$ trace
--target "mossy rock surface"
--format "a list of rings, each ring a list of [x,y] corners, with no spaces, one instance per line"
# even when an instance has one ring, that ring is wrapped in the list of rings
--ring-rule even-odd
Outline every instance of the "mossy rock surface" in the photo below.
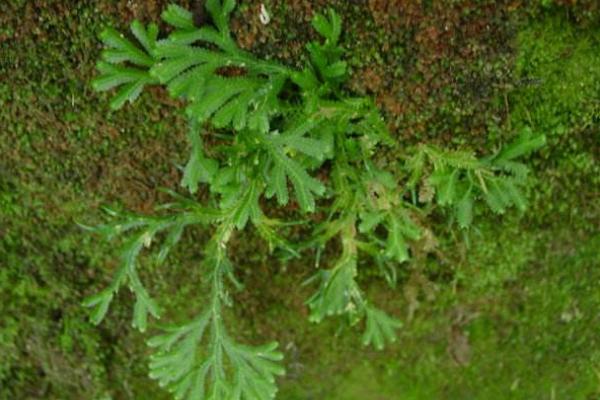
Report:
[[[435,222],[444,258],[405,266],[397,289],[389,289],[366,264],[364,284],[372,298],[405,320],[398,342],[384,353],[361,348],[357,330],[340,330],[337,321],[309,325],[304,303],[309,289],[299,286],[313,267],[312,257],[287,265],[267,256],[266,246],[250,233],[247,240],[235,242],[235,258],[245,262],[239,274],[247,289],[238,295],[239,334],[251,340],[278,339],[285,351],[288,374],[281,381],[281,399],[592,399],[600,396],[599,290],[600,206],[600,13],[596,1],[472,1],[343,1],[273,0],[264,2],[273,19],[266,27],[259,22],[257,2],[241,1],[232,24],[240,46],[262,56],[276,58],[289,65],[300,65],[306,56],[304,46],[314,36],[309,23],[312,14],[332,5],[345,19],[343,39],[352,73],[346,91],[374,96],[397,140],[408,145],[422,142],[489,153],[525,128],[548,136],[548,146],[527,160],[535,172],[529,191],[530,207],[525,215],[483,216],[467,238],[449,233],[444,217]],[[130,327],[131,295],[123,291],[103,326],[90,325],[81,299],[103,286],[114,267],[115,247],[85,233],[76,224],[101,221],[101,204],[118,204],[145,213],[164,200],[157,188],[179,189],[180,169],[187,152],[185,121],[174,102],[159,88],[144,94],[136,105],[115,113],[108,108],[108,95],[94,93],[89,85],[100,50],[98,34],[107,24],[123,28],[134,18],[155,22],[167,1],[40,1],[10,0],[0,4],[0,322],[0,399],[168,399],[147,376],[145,339]],[[182,317],[193,311],[200,276],[198,244],[207,234],[197,230],[184,237],[184,244],[165,269],[147,268],[144,278],[166,306]],[[398,154],[381,154],[381,159],[395,159]]]

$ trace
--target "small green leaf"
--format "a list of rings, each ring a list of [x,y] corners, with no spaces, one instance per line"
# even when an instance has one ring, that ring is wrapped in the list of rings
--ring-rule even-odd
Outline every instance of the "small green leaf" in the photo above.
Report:
[[[134,35],[140,44],[144,47],[145,51],[149,54],[153,53],[158,35],[158,26],[155,24],[150,24],[147,29],[138,21],[135,19],[131,25],[131,30]]]
[[[261,194],[255,182],[253,182],[246,188],[240,188],[239,190],[232,192],[233,196],[232,195],[233,204],[232,206],[228,206],[232,221],[238,230],[243,230],[249,219],[253,220],[259,220],[262,213],[258,201],[260,194]]]
[[[187,30],[191,30],[195,29],[193,21],[192,13],[185,9],[179,6],[174,4],[170,4],[161,16],[164,21],[176,28]]]
[[[456,187],[458,178],[459,170],[455,170],[450,173],[440,176],[437,186],[437,198],[440,205],[449,205],[453,203],[455,199],[456,195]]]
[[[536,150],[542,147],[546,144],[546,139],[545,135],[533,136],[530,128],[527,128],[516,140],[504,148],[497,157],[498,160],[508,161],[523,156]]]
[[[499,182],[501,187],[510,200],[510,202],[516,206],[520,211],[525,211],[527,208],[527,203],[525,198],[514,182],[510,179],[504,179]]]
[[[123,107],[123,105],[127,102],[133,103],[140,95],[143,89],[147,82],[140,80],[123,86],[117,93],[111,102],[110,105],[113,110],[117,110]]]
[[[391,217],[388,226],[388,237],[387,237],[385,254],[387,258],[393,259],[399,263],[403,263],[409,259],[408,246],[403,235],[401,223],[397,217]]]
[[[407,213],[402,213],[402,216],[399,222],[399,228],[403,236],[410,240],[416,240],[420,239],[421,235],[421,228],[411,219]]]
[[[292,81],[300,87],[306,93],[310,93],[310,91],[316,89],[319,85],[319,80],[311,69],[307,68],[299,72],[294,72],[291,76]]]
[[[190,157],[184,171],[181,185],[187,188],[192,194],[197,192],[199,183],[211,183],[216,175],[219,167],[216,160],[209,159],[204,156],[204,148],[202,140],[198,131],[197,123],[195,121],[191,121],[188,136],[192,148]]]
[[[269,149],[275,163],[275,168],[284,171],[294,187],[296,198],[300,206],[304,211],[311,212],[315,210],[315,195],[320,196],[324,194],[325,188],[323,184],[318,180],[310,176],[301,165],[284,154],[283,150],[274,146],[270,146]],[[279,201],[286,200],[286,196],[281,193],[285,189],[281,177],[281,171],[272,176],[276,181],[270,184],[278,194]]]
[[[90,316],[90,319],[94,325],[100,324],[106,315],[113,298],[113,291],[107,289],[93,296],[88,297],[83,304],[85,307],[94,308]]]
[[[101,39],[108,48],[109,49],[107,54],[121,54],[120,61],[127,61],[141,67],[150,67],[154,64],[154,60],[151,54],[149,54],[135,46],[135,45],[125,38],[123,34],[120,33],[112,28],[108,28],[100,34]],[[132,31],[136,31],[136,27],[139,22],[134,21],[131,26]]]
[[[370,232],[383,221],[385,217],[385,213],[375,212],[367,212],[360,215],[361,219],[361,223],[359,225],[359,231],[362,233]]]
[[[395,331],[403,326],[401,322],[389,316],[384,312],[373,307],[368,306],[366,309],[366,327],[365,332],[363,335],[363,344],[366,346],[373,344],[376,349],[382,350],[387,342],[395,342],[397,338]]]
[[[136,20],[131,25],[131,29],[134,35],[141,43],[143,50],[132,43],[120,33],[111,28],[107,29],[101,34],[101,38],[107,48],[103,53],[104,62],[98,63],[97,67],[100,73],[98,77],[92,81],[93,88],[98,91],[104,91],[120,87],[115,97],[111,102],[111,108],[116,110],[120,108],[128,101],[132,103],[139,97],[145,86],[157,83],[156,79],[150,75],[149,71],[156,62],[153,54],[156,40],[157,30],[156,25],[150,25],[147,30]],[[131,64],[137,66],[132,68]]]
[[[469,190],[458,203],[456,207],[456,211],[457,219],[460,228],[464,229],[468,228],[471,224],[473,219],[473,199],[470,190]]]
[[[326,79],[336,79],[345,76],[347,69],[347,63],[342,61],[338,61],[325,67],[322,71],[323,75]]]
[[[228,21],[230,14],[235,7],[235,0],[206,0],[205,6],[211,15],[213,21],[221,33],[228,35],[229,31]]]
[[[335,44],[338,42],[341,32],[341,19],[337,13],[332,9],[328,9],[329,19],[321,14],[317,14],[313,17],[312,24],[316,31],[329,41],[330,43]]]
[[[320,281],[320,286],[316,292],[310,297],[306,303],[309,307],[311,311],[310,318],[310,322],[321,322],[325,317],[355,312],[356,308],[352,294],[356,285],[354,278],[355,273],[354,266],[347,260],[341,262],[334,268],[330,271],[320,271],[315,275],[314,280]]]
[[[184,223],[178,223],[169,231],[160,251],[157,256],[157,260],[158,264],[162,264],[166,259],[168,255],[173,248],[180,240],[183,233],[185,227]]]
[[[488,184],[488,188],[484,195],[484,199],[492,211],[498,214],[502,214],[505,212],[505,208],[511,204],[507,204],[506,194],[502,190],[496,182],[495,180],[490,180]]]

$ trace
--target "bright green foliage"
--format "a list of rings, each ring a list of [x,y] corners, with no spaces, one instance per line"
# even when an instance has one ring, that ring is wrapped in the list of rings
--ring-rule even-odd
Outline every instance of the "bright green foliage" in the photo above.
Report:
[[[226,277],[232,278],[232,266],[225,253],[225,246],[231,231],[219,230],[206,250],[204,266],[210,283],[210,302],[200,316],[190,323],[165,329],[165,333],[154,337],[147,343],[152,347],[157,349],[150,362],[150,376],[174,393],[175,399],[270,399],[274,397],[277,390],[274,377],[283,374],[283,368],[277,364],[283,358],[282,354],[276,351],[277,343],[254,347],[247,346],[236,342],[227,333],[222,317],[222,306],[231,304],[224,282]],[[207,342],[202,352],[197,351],[203,342]]]
[[[147,326],[148,313],[157,318],[160,314],[159,308],[155,302],[150,296],[140,280],[137,270],[137,258],[142,250],[151,246],[157,234],[166,231],[166,237],[162,246],[156,257],[159,263],[164,262],[168,254],[180,238],[186,226],[198,224],[208,224],[219,219],[220,215],[217,211],[202,208],[196,203],[178,197],[177,201],[171,204],[164,205],[162,208],[176,213],[158,217],[141,216],[125,212],[121,212],[108,208],[104,209],[112,218],[119,218],[116,222],[91,228],[84,227],[111,239],[118,235],[129,234],[121,252],[121,264],[115,274],[110,285],[100,293],[87,299],[83,305],[93,308],[91,319],[96,324],[100,323],[104,318],[115,295],[122,286],[126,284],[136,297],[136,301],[134,309],[133,326],[143,332]]]
[[[155,64],[156,59],[153,55],[158,34],[158,27],[154,24],[149,25],[146,30],[139,21],[134,21],[131,25],[131,31],[143,48],[137,47],[118,32],[109,28],[102,33],[101,38],[107,48],[102,54],[103,61],[97,64],[101,75],[92,83],[95,90],[102,91],[109,90],[121,86],[120,90],[111,103],[112,109],[120,109],[127,101],[132,102],[137,99],[146,85],[157,83],[157,79],[150,74],[149,69]],[[126,64],[125,66],[118,64]]]
[[[301,72],[297,72],[293,74],[293,79],[304,91],[305,96],[311,97],[315,102],[318,97],[323,97],[333,92],[339,91],[339,85],[345,81],[347,68],[346,62],[340,60],[344,50],[338,44],[341,33],[341,19],[333,10],[329,10],[329,19],[321,15],[316,15],[312,23],[313,27],[326,39],[324,43],[311,42],[307,46],[310,56],[311,64]]]
[[[214,160],[207,158],[204,154],[204,148],[202,139],[200,135],[200,129],[197,122],[191,121],[189,128],[188,137],[191,147],[191,153],[187,164],[185,168],[181,184],[182,186],[187,188],[192,194],[197,192],[199,183],[210,183],[218,168],[218,163]]]
[[[111,29],[101,36],[107,47],[95,87],[102,91],[123,85],[112,104],[115,109],[136,98],[145,84],[164,84],[174,98],[186,100],[191,154],[181,182],[193,195],[202,187],[209,193],[207,205],[176,195],[176,202],[163,207],[160,216],[152,217],[109,211],[121,221],[94,229],[108,237],[127,232],[121,265],[109,287],[85,303],[93,308],[92,319],[97,324],[103,319],[116,292],[126,283],[135,294],[134,326],[145,331],[149,315],[159,317],[159,308],[142,284],[137,273],[137,258],[143,247],[149,247],[159,232],[167,235],[156,259],[163,262],[187,226],[198,225],[216,231],[204,249],[205,286],[208,294],[200,313],[190,322],[168,328],[149,342],[156,352],[151,356],[150,375],[179,399],[260,400],[276,396],[275,377],[283,373],[276,344],[254,347],[238,344],[226,329],[224,307],[233,305],[227,287],[242,288],[234,276],[234,267],[227,257],[229,239],[251,223],[272,249],[278,246],[296,257],[305,249],[316,249],[318,254],[336,238],[341,242],[341,256],[316,272],[305,284],[316,284],[315,292],[307,301],[312,322],[321,322],[326,316],[345,315],[350,326],[365,320],[364,344],[380,349],[394,340],[401,323],[369,302],[358,284],[359,268],[364,260],[376,263],[390,285],[395,285],[397,267],[411,258],[413,245],[422,238],[427,214],[416,201],[409,202],[406,189],[428,188],[432,196],[423,196],[421,203],[432,202],[434,192],[437,205],[453,207],[460,227],[471,225],[476,200],[483,199],[498,214],[514,204],[522,209],[526,204],[518,187],[525,181],[528,169],[516,159],[540,147],[544,140],[527,134],[491,157],[479,159],[469,152],[440,150],[432,146],[420,146],[406,165],[408,178],[394,175],[376,162],[374,155],[382,146],[396,146],[372,99],[351,97],[340,90],[348,72],[339,43],[342,21],[334,11],[314,17],[313,26],[325,40],[307,45],[310,61],[302,71],[293,71],[276,63],[260,60],[238,48],[228,29],[228,18],[235,6],[234,0],[210,0],[205,4],[216,26],[194,27],[191,13],[173,4],[163,13],[163,20],[175,29],[165,40],[157,41],[156,26],[144,29],[135,21],[131,28],[141,47],[136,46]],[[303,214],[319,210],[327,217],[317,219],[313,236],[303,244],[289,243],[277,230],[283,223],[265,215],[264,204],[282,206],[295,202]],[[327,179],[317,178],[316,171],[328,173]]]
[[[385,313],[375,308],[367,307],[366,312],[366,329],[363,338],[363,344],[368,345],[373,344],[378,349],[383,349],[385,343],[389,341],[392,342],[396,340],[395,331],[403,325],[398,321],[391,318]]]
[[[292,183],[300,207],[304,210],[313,211],[315,207],[314,195],[324,195],[325,188],[320,181],[310,176],[302,165],[286,154],[292,152],[307,156],[322,162],[331,150],[326,142],[316,139],[305,137],[305,133],[314,129],[319,125],[316,119],[309,119],[280,134],[276,132],[268,136],[261,135],[258,139],[265,145],[267,162],[270,168],[266,171],[267,177],[267,198],[275,194],[280,205],[286,205],[289,200],[287,185],[288,180]]]
[[[132,25],[132,31],[142,48],[138,47],[110,28],[102,34],[102,40],[110,49],[103,53],[104,62],[98,65],[101,76],[94,81],[94,87],[98,90],[106,90],[126,83],[112,103],[114,108],[120,108],[126,100],[132,101],[136,99],[145,85],[158,83],[165,84],[171,96],[188,100],[187,114],[190,118],[202,122],[211,121],[215,127],[232,127],[239,131],[246,127],[264,132],[268,132],[270,119],[280,113],[280,102],[278,97],[290,72],[287,68],[274,63],[258,60],[251,55],[239,49],[230,35],[226,21],[234,6],[234,2],[229,1],[222,5],[217,1],[207,4],[217,28],[206,26],[199,28],[194,26],[191,13],[175,5],[169,6],[162,16],[164,21],[176,29],[164,40],[156,41],[157,28],[152,24],[147,31],[136,20]],[[198,47],[198,43],[212,45],[217,49]],[[137,68],[118,65],[132,62]]]
[[[357,251],[355,239],[354,222],[350,220],[340,225],[342,238],[342,255],[332,269],[320,271],[312,278],[306,282],[308,284],[315,280],[320,279],[318,291],[309,299],[307,303],[311,309],[310,321],[319,322],[327,316],[344,314],[355,315],[364,308],[364,300],[359,288],[355,280],[357,273]]]
[[[280,103],[278,97],[289,72],[286,68],[273,63],[257,60],[251,55],[239,49],[230,35],[226,22],[235,2],[226,2],[222,7],[215,1],[208,6],[218,29],[206,26],[199,29],[193,25],[191,13],[172,4],[163,15],[163,20],[177,28],[167,39],[158,43],[156,50],[158,61],[151,70],[151,74],[167,87],[172,96],[184,98],[190,103],[187,109],[188,116],[201,122],[210,121],[217,127],[232,127],[239,131],[246,127],[264,132],[268,132],[270,118],[280,113]],[[227,72],[222,70],[236,67],[240,76],[227,76]],[[197,46],[199,42],[216,46],[217,51]]]
[[[414,190],[420,181],[420,202],[427,203],[432,201],[434,191],[436,204],[453,209],[457,223],[462,229],[471,226],[476,202],[482,199],[493,212],[502,214],[509,208],[513,206],[523,212],[526,207],[526,200],[520,188],[525,185],[529,170],[528,166],[516,160],[536,150],[545,145],[545,135],[534,136],[527,128],[516,140],[503,148],[495,155],[478,160],[473,153],[461,151],[448,151],[425,145],[420,147],[408,164],[412,175],[408,186]]]

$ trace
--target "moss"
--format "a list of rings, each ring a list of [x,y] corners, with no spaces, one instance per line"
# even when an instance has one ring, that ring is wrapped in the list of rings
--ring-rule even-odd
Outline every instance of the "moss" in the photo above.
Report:
[[[516,75],[523,84],[513,90],[509,97],[511,112],[511,125],[517,130],[527,126],[548,136],[548,145],[540,158],[534,161],[539,172],[537,185],[532,189],[534,213],[530,217],[537,222],[567,228],[576,235],[585,235],[594,231],[598,224],[598,204],[593,200],[597,195],[595,188],[600,184],[600,173],[598,137],[598,115],[600,104],[600,35],[598,29],[573,27],[564,17],[550,14],[548,18],[528,25],[519,35],[520,51],[516,66]]]
[[[600,223],[596,189],[600,184],[598,133],[600,94],[600,39],[594,25],[574,15],[587,15],[585,9],[558,7],[511,10],[509,1],[492,10],[489,2],[458,1],[446,9],[443,2],[397,2],[414,7],[397,16],[385,11],[396,2],[265,1],[274,19],[266,28],[259,24],[253,2],[243,2],[238,11],[236,33],[246,47],[296,64],[302,62],[304,44],[311,36],[308,17],[329,3],[341,11],[346,21],[345,41],[354,78],[348,89],[375,95],[405,143],[429,140],[493,151],[495,145],[526,126],[551,138],[545,151],[530,160],[537,172],[530,190],[531,208],[527,215],[483,221],[469,236],[469,247],[463,237],[446,236],[443,221],[433,226],[443,239],[439,249],[445,257],[403,267],[398,288],[390,289],[379,281],[377,272],[364,265],[372,298],[406,320],[399,343],[383,354],[357,347],[359,332],[334,320],[317,326],[308,324],[304,304],[309,289],[299,286],[313,266],[310,256],[285,268],[276,257],[264,257],[265,247],[254,239],[237,244],[237,257],[245,262],[241,275],[248,290],[237,294],[241,334],[253,341],[265,336],[278,339],[285,349],[288,374],[282,381],[282,399],[472,398],[476,399],[593,398],[598,394],[599,349],[594,329],[597,325],[598,238],[593,235]],[[94,94],[88,86],[99,50],[97,34],[105,24],[123,25],[133,17],[156,21],[161,8],[156,2],[116,2],[12,1],[0,6],[0,76],[10,77],[0,88],[0,122],[4,128],[0,144],[0,326],[0,398],[91,399],[126,398],[169,398],[147,379],[144,338],[130,329],[130,295],[122,292],[105,325],[92,328],[79,301],[105,282],[115,248],[81,232],[74,222],[95,222],[101,203],[119,203],[144,212],[161,200],[155,189],[163,185],[176,190],[186,149],[182,119],[161,91],[146,93],[138,104],[118,113],[109,112],[107,96]],[[205,232],[191,232],[168,268],[147,267],[144,278],[175,313],[172,318],[184,318],[202,298],[195,285],[200,257],[194,244],[203,239]],[[453,29],[438,49],[432,34],[443,35],[445,23]]]

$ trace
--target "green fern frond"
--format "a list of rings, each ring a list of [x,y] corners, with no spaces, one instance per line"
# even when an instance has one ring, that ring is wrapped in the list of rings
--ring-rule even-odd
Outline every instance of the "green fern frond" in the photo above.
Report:
[[[473,199],[471,190],[469,190],[456,205],[456,214],[457,220],[459,227],[464,229],[469,227],[471,225],[473,218]]]
[[[109,287],[100,293],[87,299],[83,304],[88,307],[93,307],[93,311],[91,317],[92,322],[96,324],[100,323],[104,318],[111,302],[114,296],[123,285],[128,282],[130,290],[134,293],[136,300],[134,309],[133,326],[143,332],[146,328],[147,314],[151,313],[155,318],[159,318],[159,312],[158,307],[155,302],[151,298],[139,279],[136,268],[137,258],[143,247],[149,246],[156,233],[168,227],[161,225],[152,225],[148,227],[140,233],[129,240],[125,245],[120,257],[121,264]]]
[[[134,21],[131,25],[132,32],[142,48],[138,47],[118,32],[110,28],[105,30],[100,37],[106,47],[102,54],[103,61],[98,63],[97,67],[101,75],[92,81],[92,85],[96,91],[106,91],[120,86],[120,88],[116,95],[111,102],[111,108],[119,110],[127,101],[133,102],[138,98],[145,86],[158,83],[158,80],[151,76],[150,69],[156,61],[154,54],[158,33],[158,26],[152,23],[145,29],[140,22]]]
[[[189,125],[188,138],[191,145],[191,153],[187,164],[185,168],[181,184],[182,186],[187,188],[192,194],[197,192],[199,183],[211,183],[213,179],[216,175],[219,167],[217,161],[204,156],[204,148],[202,139],[200,135],[198,123],[192,120]]]
[[[500,181],[496,179],[492,180],[487,180],[487,188],[484,194],[484,198],[488,205],[492,211],[498,214],[503,214],[508,206],[510,206],[510,201],[506,193],[502,189],[499,183]]]
[[[351,129],[353,133],[360,135],[365,141],[365,146],[367,151],[370,152],[374,151],[376,145],[381,144],[388,146],[392,146],[396,143],[390,135],[388,128],[375,104],[371,103],[366,103],[363,113],[361,112],[364,116],[352,125]],[[369,154],[370,157],[373,154]]]
[[[407,240],[418,240],[421,234],[420,229],[412,222],[408,216],[403,213],[390,213],[386,221],[386,225],[388,230],[388,235],[386,243],[385,256],[390,259],[394,260],[398,263],[403,263],[409,259],[408,245]]]
[[[366,319],[366,328],[363,337],[363,344],[367,346],[372,344],[377,350],[382,350],[387,342],[393,343],[397,340],[396,330],[402,327],[402,323],[396,319],[391,317],[384,312],[371,306],[367,306],[365,309]]]
[[[472,170],[480,167],[480,161],[475,156],[473,152],[456,150],[443,150],[434,146],[426,145],[421,147],[422,151],[427,155],[437,170],[447,166],[453,169],[463,169]]]
[[[526,155],[543,147],[546,143],[546,137],[543,135],[534,136],[530,128],[526,128],[515,141],[504,147],[494,159],[498,162],[509,161]]]
[[[314,322],[321,322],[325,317],[346,314],[352,318],[362,313],[365,303],[358,285],[355,280],[357,275],[357,248],[355,240],[356,232],[354,218],[350,217],[335,225],[341,237],[343,250],[340,257],[332,268],[328,270],[321,270],[303,284],[307,285],[315,282],[319,285],[316,292],[306,301],[311,311],[310,320]],[[336,232],[331,232],[330,236]]]
[[[187,324],[166,329],[165,333],[154,337],[147,344],[156,349],[150,360],[150,377],[159,381],[159,384],[173,393],[176,399],[185,400],[209,399],[238,400],[271,400],[276,394],[275,376],[283,375],[284,370],[279,364],[283,356],[277,349],[277,342],[255,347],[238,343],[228,335],[223,319],[223,306],[229,302],[225,286],[225,278],[232,273],[232,266],[225,253],[230,230],[227,226],[217,232],[206,252],[205,266],[209,269],[210,298],[205,311],[201,313],[199,317]]]
[[[227,22],[235,3],[228,0],[222,3],[218,1],[209,1],[206,5],[219,31],[209,26],[198,28],[194,26],[191,13],[176,6],[169,7],[162,16],[164,20],[177,28],[167,39],[158,43],[156,53],[159,60],[152,68],[151,74],[167,87],[172,96],[187,99],[190,103],[187,109],[188,116],[202,122],[210,120],[217,127],[232,127],[238,131],[246,128],[268,132],[270,119],[280,112],[279,95],[290,73],[286,68],[275,63],[259,60],[238,48],[229,34]],[[215,45],[216,49],[198,47],[199,43]],[[226,76],[231,73],[238,76]]]
[[[383,223],[386,218],[386,213],[382,212],[374,211],[370,211],[368,212],[364,212],[360,214],[360,219],[361,221],[358,227],[361,233],[367,233],[372,231],[378,226]]]
[[[308,118],[302,121],[298,121],[282,133],[276,132],[267,135],[263,134],[257,134],[253,135],[255,145],[260,149],[266,151],[267,155],[265,175],[266,179],[266,196],[269,198],[275,195],[280,205],[286,205],[290,198],[287,185],[288,181],[292,184],[295,196],[302,210],[310,212],[315,210],[315,198],[324,194],[325,186],[317,179],[312,177],[308,171],[309,167],[299,155],[305,156],[315,160],[320,165],[332,152],[331,144],[318,138],[318,129],[321,123],[318,119]]]
[[[312,25],[319,34],[325,38],[324,43],[314,42],[310,42],[306,47],[308,51],[310,59],[310,64],[301,71],[296,71],[291,74],[291,80],[303,90],[303,96],[308,104],[317,102],[318,99],[326,97],[333,93],[337,93],[341,84],[347,79],[347,63],[341,60],[344,51],[338,44],[340,38],[342,25],[340,16],[330,9],[327,16],[316,14],[313,20]]]
[[[167,232],[167,236],[157,256],[158,262],[163,262],[172,248],[178,241],[185,227],[189,225],[213,223],[221,218],[221,214],[214,210],[204,208],[192,202],[188,203],[177,203],[181,211],[162,217],[152,217],[120,212],[112,209],[107,209],[108,214],[119,220],[111,224],[101,225],[94,228],[88,228],[110,239],[128,232],[129,237],[124,244],[120,254],[120,265],[109,286],[98,294],[88,297],[84,302],[84,306],[92,308],[91,321],[95,324],[99,324],[105,317],[113,299],[123,285],[128,285],[136,299],[133,318],[133,326],[141,331],[146,331],[148,315],[159,318],[160,310],[143,285],[137,273],[138,257],[142,250],[151,246],[156,236],[161,232]],[[174,203],[171,208],[176,208]]]
[[[452,151],[442,150],[432,146],[422,146],[416,155],[409,159],[407,165],[412,174],[409,180],[409,187],[414,188],[426,168],[426,161],[430,162],[433,169],[427,180],[436,193],[437,202],[440,206],[453,207],[458,225],[462,228],[466,228],[471,225],[475,208],[477,201],[482,199],[494,213],[503,214],[509,207],[515,207],[521,211],[526,209],[526,200],[522,192],[521,187],[526,184],[526,180],[529,170],[525,164],[515,160],[543,146],[545,142],[545,136],[534,137],[529,129],[527,130],[513,142],[500,150],[496,155],[480,159],[476,159],[472,153],[463,151]]]
[[[529,173],[529,169],[524,163],[507,160],[494,160],[493,165],[503,171],[513,176],[515,180],[519,182],[519,184],[523,184],[526,180]]]
[[[249,219],[258,220],[262,214],[260,210],[259,201],[260,192],[257,183],[251,182],[247,188],[242,190],[238,199],[233,208],[232,217],[233,223],[238,229],[242,229],[246,224]]]
[[[306,211],[311,212],[315,210],[315,196],[319,196],[324,194],[325,188],[323,184],[318,180],[310,176],[302,166],[291,158],[287,156],[281,148],[273,146],[270,152],[274,161],[274,166],[272,178],[275,186],[274,190],[281,205],[287,203],[287,187],[285,176],[289,179],[294,188],[295,195],[301,208]]]
[[[521,211],[525,211],[527,207],[527,202],[518,185],[518,181],[508,178],[500,181],[501,188],[503,189],[507,196],[510,200],[511,205],[514,205],[517,209]]]
[[[353,315],[360,311],[360,307],[363,301],[355,279],[356,275],[356,260],[352,258],[341,258],[331,270],[322,270],[318,272],[310,279],[305,282],[306,285],[318,281],[319,286],[316,292],[306,301],[311,311],[310,318],[312,322],[320,322],[327,317],[344,314]]]
[[[341,257],[331,269],[318,271],[315,275],[305,282],[305,284],[319,283],[318,289],[309,299],[307,303],[311,311],[310,318],[312,322],[320,322],[327,317],[344,315],[348,317],[350,324],[354,324],[366,317],[366,326],[363,338],[363,345],[373,345],[378,349],[382,349],[386,342],[394,342],[396,338],[395,331],[403,324],[367,303],[356,281],[357,273],[357,249],[364,248],[355,238],[356,233],[354,225],[354,219],[347,219],[339,230],[341,235],[343,250]]]
[[[229,16],[237,4],[235,0],[206,0],[206,7],[212,17],[213,21],[221,33],[225,34],[229,34]]]
[[[441,168],[435,171],[429,178],[429,183],[436,187],[437,200],[440,205],[449,205],[455,202],[457,195],[457,186],[460,170],[457,169]]]
[[[341,35],[342,29],[342,22],[340,17],[333,9],[329,9],[327,17],[320,14],[316,14],[312,21],[312,25],[318,33],[326,39],[326,45],[337,45]]]
[[[268,132],[271,118],[281,112],[278,96],[290,74],[288,69],[275,63],[259,60],[250,54],[239,49],[229,33],[228,18],[235,5],[233,0],[220,1],[212,0],[205,3],[217,28],[207,26],[200,28],[194,26],[191,12],[172,4],[162,15],[164,20],[177,29],[164,40],[157,41],[158,29],[154,23],[146,29],[136,20],[130,27],[142,48],[136,46],[115,30],[109,28],[100,36],[107,48],[103,53],[104,62],[98,64],[100,76],[93,81],[94,89],[101,91],[121,87],[111,104],[114,109],[121,108],[126,101],[133,102],[141,93],[145,86],[160,83],[165,84],[173,97],[187,99],[190,103],[187,109],[188,116],[202,122],[210,120],[218,127],[233,127],[238,130],[248,128]],[[215,45],[216,49],[200,48],[197,43]],[[230,73],[233,67],[239,69]],[[232,73],[239,76],[227,76]]]
[[[281,221],[262,215],[259,219],[254,221],[254,226],[261,238],[267,242],[271,253],[276,249],[281,249],[285,251],[287,255],[296,258],[300,258],[300,254],[297,250],[297,246],[281,235],[280,231],[285,225],[289,225],[291,224],[286,224]]]
[[[344,80],[347,66],[346,62],[339,60],[344,51],[338,44],[340,38],[342,26],[341,19],[333,9],[329,9],[327,16],[316,14],[312,21],[312,25],[319,34],[325,38],[324,44],[313,42],[307,45],[312,64],[321,77],[326,82],[334,82]]]

